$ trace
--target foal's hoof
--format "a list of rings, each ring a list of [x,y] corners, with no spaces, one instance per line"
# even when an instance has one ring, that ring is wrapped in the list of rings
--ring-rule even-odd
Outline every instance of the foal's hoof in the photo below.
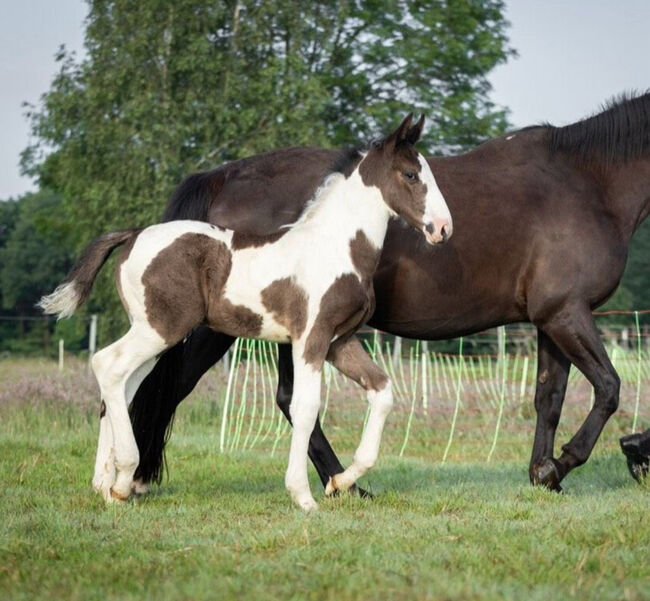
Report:
[[[622,437],[619,442],[623,453],[625,455],[628,468],[633,478],[640,483],[647,477],[650,465],[650,457],[643,455],[639,450],[639,446],[641,434],[633,434]]]
[[[533,465],[531,471],[533,484],[537,486],[542,486],[556,492],[561,492],[560,479],[561,481],[559,470],[556,461],[551,458],[545,458],[539,463]]]
[[[340,490],[336,481],[336,476],[331,476],[329,479],[327,484],[325,488],[325,494],[327,497],[336,496],[339,494]]]
[[[120,504],[125,502],[128,500],[128,496],[126,496],[116,491],[112,488],[110,490],[110,495],[108,500],[107,498],[107,502]]]
[[[338,485],[336,479],[337,475],[330,477],[330,478],[325,488],[325,495],[328,497],[338,497],[343,491],[353,495],[357,495],[362,498],[374,499],[374,495],[368,491],[354,484],[347,489]]]

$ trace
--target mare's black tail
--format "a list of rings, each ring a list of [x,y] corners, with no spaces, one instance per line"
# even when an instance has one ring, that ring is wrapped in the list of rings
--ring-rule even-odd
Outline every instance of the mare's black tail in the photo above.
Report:
[[[145,482],[161,482],[165,460],[164,450],[172,430],[174,414],[178,405],[193,386],[188,389],[182,385],[183,373],[188,367],[188,357],[184,350],[185,343],[181,342],[168,350],[161,356],[152,372],[143,382],[137,391],[130,407],[130,415],[134,433],[140,454],[140,462],[134,477]],[[195,174],[186,178],[173,193],[163,214],[162,221],[189,219],[207,221],[210,206],[220,191],[224,180],[221,170]]]

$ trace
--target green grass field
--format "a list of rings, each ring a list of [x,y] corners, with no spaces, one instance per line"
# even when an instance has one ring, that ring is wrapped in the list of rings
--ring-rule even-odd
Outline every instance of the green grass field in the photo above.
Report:
[[[407,453],[398,458],[403,438],[401,409],[387,427],[387,444],[377,467],[363,484],[377,495],[372,501],[348,497],[326,500],[315,477],[311,482],[322,509],[311,516],[293,508],[283,488],[287,436],[248,450],[218,453],[220,409],[222,375],[208,381],[180,411],[169,448],[170,476],[149,495],[120,506],[106,506],[90,487],[96,440],[97,406],[93,382],[76,363],[60,376],[49,362],[3,361],[0,370],[0,599],[340,599],[553,599],[650,599],[650,488],[636,485],[629,477],[614,440],[628,422],[614,423],[588,464],[567,478],[562,496],[528,487],[526,470],[533,423],[529,415],[504,412],[504,426],[493,459],[486,464],[483,445],[469,461],[458,452],[442,465],[439,446],[430,447],[415,421]],[[332,398],[325,427],[348,461],[361,424],[337,417],[344,405]],[[468,434],[459,420],[459,449]]]

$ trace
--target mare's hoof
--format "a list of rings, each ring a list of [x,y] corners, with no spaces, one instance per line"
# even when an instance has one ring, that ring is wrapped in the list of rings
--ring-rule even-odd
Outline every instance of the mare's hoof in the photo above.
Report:
[[[537,486],[542,486],[556,492],[561,492],[562,488],[560,485],[560,473],[556,461],[551,458],[544,458],[541,462],[533,465],[531,471],[533,484]]]
[[[361,498],[370,499],[374,499],[374,495],[370,492],[362,488],[355,485],[350,490],[355,493],[359,495]]]
[[[622,450],[626,458],[628,469],[635,480],[640,483],[647,477],[650,465],[650,457],[643,455],[639,449],[639,445],[641,438],[641,434],[633,434],[622,437],[619,442]]]

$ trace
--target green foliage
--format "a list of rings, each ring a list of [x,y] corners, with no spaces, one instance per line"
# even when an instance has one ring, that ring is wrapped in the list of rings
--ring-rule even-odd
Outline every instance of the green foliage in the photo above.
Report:
[[[6,219],[0,232],[0,319],[0,350],[19,353],[42,352],[48,349],[53,324],[40,320],[32,319],[42,317],[35,304],[43,294],[49,293],[61,280],[70,266],[72,254],[69,241],[69,225],[62,222],[60,217],[61,201],[58,196],[48,191],[27,194],[19,199],[0,203],[0,218]]]
[[[3,309],[15,309],[22,314],[35,314],[34,305],[41,295],[50,291],[59,283],[70,263],[70,252],[66,239],[65,231],[58,230],[55,225],[55,216],[60,204],[59,198],[50,192],[43,191],[33,194],[28,194],[16,203],[18,212],[12,228],[6,233],[5,243],[0,249],[0,291]]]
[[[501,132],[506,126],[505,113],[489,103],[487,73],[514,53],[508,46],[502,0],[443,0],[410,3],[398,0],[337,0],[298,3],[286,0],[245,1],[169,0],[136,3],[125,0],[90,0],[86,36],[87,56],[81,61],[63,49],[57,54],[61,69],[39,106],[29,111],[35,143],[23,153],[23,168],[63,196],[63,217],[75,226],[69,237],[77,248],[101,232],[119,227],[149,224],[158,220],[168,195],[185,175],[229,160],[276,147],[301,144],[335,146],[359,142],[396,124],[410,108],[426,113],[430,121],[424,145],[432,152],[461,149]],[[103,276],[95,297],[116,328],[122,323],[116,296]]]

